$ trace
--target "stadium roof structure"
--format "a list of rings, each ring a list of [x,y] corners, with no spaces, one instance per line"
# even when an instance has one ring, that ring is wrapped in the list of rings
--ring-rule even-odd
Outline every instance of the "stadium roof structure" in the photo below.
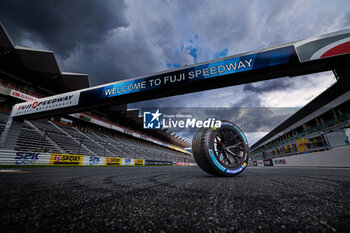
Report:
[[[11,77],[11,78],[29,85],[34,85],[35,87],[51,94],[57,94],[80,89],[90,87],[89,79],[87,74],[72,73],[66,72],[61,72],[54,54],[52,51],[35,49],[19,46],[15,46],[2,25],[0,23],[0,73]]]
[[[253,151],[259,148],[271,140],[277,137],[289,132],[289,131],[298,127],[307,122],[303,121],[308,121],[328,110],[335,107],[336,104],[341,104],[345,99],[345,101],[350,99],[350,82],[344,82],[341,78],[337,82],[320,94],[290,117],[283,122],[254,144],[250,147]],[[350,77],[350,73],[347,73],[348,77]],[[343,95],[345,98],[340,99]],[[333,101],[332,105],[328,104]],[[335,101],[335,100],[339,98],[339,101]],[[336,78],[337,76],[335,72]]]

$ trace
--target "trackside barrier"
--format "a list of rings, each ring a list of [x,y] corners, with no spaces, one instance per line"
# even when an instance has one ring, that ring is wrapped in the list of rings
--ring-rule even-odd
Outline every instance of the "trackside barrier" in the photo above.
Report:
[[[54,153],[32,152],[13,151],[7,150],[0,150],[0,165],[52,165],[56,166],[58,165],[95,166],[107,165],[108,166],[141,166],[148,165],[144,159],[134,159],[122,158],[110,157],[90,156],[67,154]]]
[[[11,151],[1,150],[0,153],[0,164],[3,165],[48,165],[50,164],[51,154],[49,153],[29,152]]]
[[[176,162],[176,166],[195,166],[198,164],[194,163],[182,162]]]
[[[257,162],[257,166],[264,166],[264,164],[263,160],[258,160]]]
[[[273,166],[273,161],[271,159],[267,159],[265,160],[260,160],[250,161],[248,162],[248,166],[252,167],[253,166],[257,166],[261,167],[264,166]]]
[[[145,160],[145,165],[174,165],[175,163],[171,161],[165,161],[149,160]]]
[[[286,167],[291,166],[306,166],[311,167],[309,166],[320,167],[350,167],[350,146],[340,148],[336,148],[332,150],[319,152],[296,155],[286,157],[274,158],[273,160],[274,166]]]

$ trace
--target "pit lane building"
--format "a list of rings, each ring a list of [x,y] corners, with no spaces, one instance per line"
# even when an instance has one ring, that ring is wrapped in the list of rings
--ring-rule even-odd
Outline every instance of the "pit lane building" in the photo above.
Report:
[[[339,78],[335,71],[334,73],[338,81],[294,114],[275,128],[253,145],[251,147],[251,158],[254,165],[262,165],[263,161],[267,165],[273,165],[271,160],[284,165],[288,159],[274,159],[277,158],[287,158],[291,156],[296,159],[301,158],[301,154],[319,153],[326,152],[332,156],[340,149],[349,149],[350,125],[350,85],[349,81]]]

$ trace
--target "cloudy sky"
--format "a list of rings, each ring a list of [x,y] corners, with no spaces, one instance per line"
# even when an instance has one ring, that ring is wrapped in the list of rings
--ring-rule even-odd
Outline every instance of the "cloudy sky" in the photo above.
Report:
[[[1,0],[0,5],[0,21],[9,33],[15,44],[54,51],[62,71],[88,73],[91,84],[95,85],[152,73],[199,62],[298,40],[350,27],[350,5],[347,0],[322,1],[312,0],[297,1],[287,0],[246,1],[228,0],[185,0],[181,1],[169,0],[150,0],[146,1],[136,0],[115,1],[109,0],[90,1],[84,0],[38,0],[34,1],[20,0]],[[220,107],[301,107],[335,82],[331,72],[317,74],[293,78],[283,78],[275,80],[225,88],[131,104],[129,108],[152,107],[199,107],[203,108]],[[264,132],[248,132],[249,142],[254,143]],[[277,125],[283,119],[280,117],[273,123]],[[239,119],[228,119],[240,124]],[[263,117],[257,116],[253,121]]]

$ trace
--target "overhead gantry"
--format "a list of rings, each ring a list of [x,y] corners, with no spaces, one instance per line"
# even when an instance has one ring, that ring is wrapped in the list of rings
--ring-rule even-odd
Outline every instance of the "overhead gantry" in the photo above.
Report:
[[[266,80],[284,77],[291,77],[331,70],[335,72],[339,82],[349,82],[350,78],[349,62],[350,58],[350,29],[348,29],[317,37],[232,56],[153,74],[132,79],[124,80],[52,96],[40,99],[36,101],[26,102],[14,105],[6,126],[2,134],[0,143],[1,149],[14,150],[24,119],[37,119],[90,110],[94,108],[123,104],[182,94]]]

